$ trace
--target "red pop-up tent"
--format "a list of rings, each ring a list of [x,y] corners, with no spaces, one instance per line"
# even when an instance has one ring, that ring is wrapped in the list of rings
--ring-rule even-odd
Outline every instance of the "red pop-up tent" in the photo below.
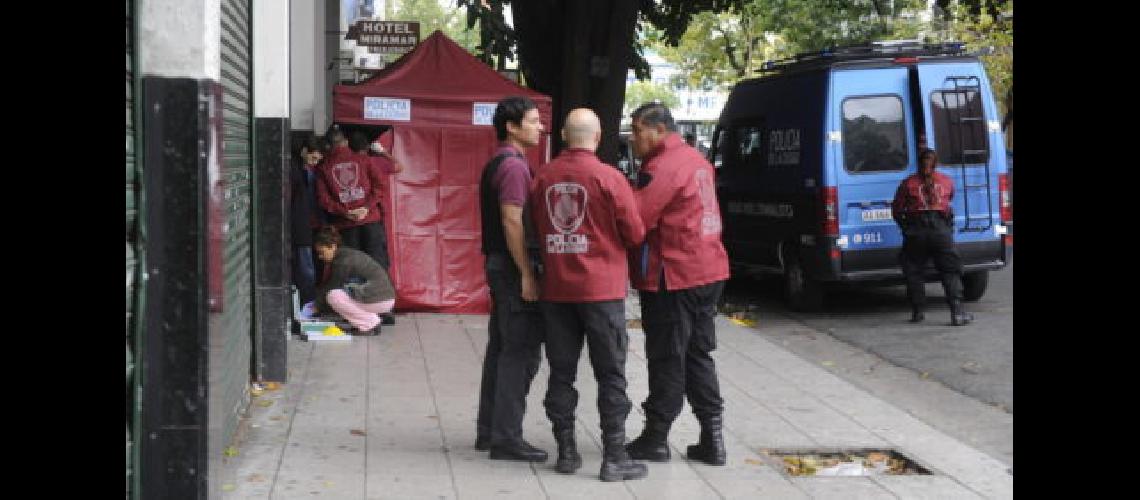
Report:
[[[334,89],[334,122],[344,124],[392,126],[392,132],[383,134],[382,143],[405,168],[385,189],[384,210],[392,266],[390,270],[397,293],[397,310],[460,313],[484,313],[490,311],[481,246],[481,226],[478,194],[481,169],[490,158],[497,143],[492,118],[496,102],[507,96],[526,96],[536,102],[545,131],[551,127],[551,97],[519,85],[498,74],[437,30],[411,51],[372,78],[355,85],[337,85]],[[531,165],[536,167],[549,160],[549,136],[545,134],[539,146],[526,152]]]

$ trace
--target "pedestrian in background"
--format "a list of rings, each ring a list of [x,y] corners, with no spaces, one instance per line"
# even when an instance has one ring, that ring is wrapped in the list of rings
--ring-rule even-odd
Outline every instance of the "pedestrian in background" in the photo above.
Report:
[[[324,223],[323,211],[318,207],[315,194],[316,182],[315,169],[323,157],[321,141],[317,136],[309,136],[299,146],[290,173],[290,221],[293,252],[293,280],[298,289],[301,303],[313,301],[317,274],[312,250],[313,232]]]

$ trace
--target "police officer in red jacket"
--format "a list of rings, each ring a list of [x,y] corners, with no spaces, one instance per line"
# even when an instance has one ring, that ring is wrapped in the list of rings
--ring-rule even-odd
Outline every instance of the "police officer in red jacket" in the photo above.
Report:
[[[645,464],[631,461],[625,449],[625,422],[631,407],[626,391],[625,365],[628,340],[625,324],[624,301],[628,288],[627,248],[636,247],[646,235],[628,181],[617,169],[601,162],[594,153],[601,139],[600,119],[589,109],[581,108],[570,111],[561,134],[568,147],[536,176],[530,187],[530,211],[539,240],[544,270],[540,284],[541,305],[546,326],[547,342],[546,353],[551,372],[544,404],[558,445],[557,472],[571,474],[583,464],[575,445],[575,410],[579,396],[573,385],[584,339],[589,345],[589,354],[598,388],[598,407],[604,452],[600,474],[603,482],[643,478],[648,474]]]
[[[316,196],[319,204],[329,215],[329,223],[340,231],[344,246],[360,250],[368,254],[384,267],[388,267],[386,244],[377,203],[382,195],[382,180],[378,172],[372,167],[370,159],[353,151],[349,146],[349,142],[342,130],[334,129],[326,135],[333,148],[322,163],[317,166]]]
[[[961,260],[954,246],[953,229],[953,216],[951,204],[954,194],[954,185],[950,178],[936,171],[937,155],[934,150],[925,149],[920,152],[918,172],[906,178],[899,186],[892,204],[892,215],[904,235],[900,261],[907,284],[907,294],[912,306],[912,322],[923,322],[926,301],[924,271],[927,261],[932,259],[936,268],[940,274],[943,287],[951,312],[951,324],[955,326],[965,325],[974,318],[963,310],[962,303]]]
[[[716,346],[714,320],[717,303],[729,274],[727,255],[721,241],[721,217],[715,189],[715,170],[699,152],[682,142],[668,107],[653,101],[633,111],[631,145],[642,161],[635,194],[647,232],[646,243],[633,261],[632,280],[639,292],[648,361],[649,395],[642,405],[646,416],[646,423],[641,435],[626,447],[633,458],[662,462],[669,460],[670,454],[666,439],[672,423],[682,408],[685,395],[702,427],[699,442],[687,448],[687,458],[715,465],[725,465],[725,450],[722,435],[723,404],[714,363],[710,353]]]

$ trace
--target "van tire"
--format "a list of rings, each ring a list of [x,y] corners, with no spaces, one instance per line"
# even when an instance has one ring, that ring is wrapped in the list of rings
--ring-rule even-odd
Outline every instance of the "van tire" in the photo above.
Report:
[[[988,283],[988,271],[979,271],[977,272],[967,273],[962,276],[963,292],[963,300],[967,302],[973,302],[979,300],[985,293]]]
[[[793,250],[785,253],[784,259],[784,289],[785,297],[791,309],[798,312],[813,312],[822,309],[823,301],[823,288],[821,283],[808,277],[799,260],[797,252]]]

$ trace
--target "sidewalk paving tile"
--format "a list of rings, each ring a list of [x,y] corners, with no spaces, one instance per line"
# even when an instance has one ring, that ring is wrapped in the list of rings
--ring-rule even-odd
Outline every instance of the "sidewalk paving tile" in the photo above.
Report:
[[[345,344],[320,344],[289,340],[289,383],[251,403],[238,457],[232,457],[232,483],[224,498],[568,498],[606,499],[649,498],[1011,498],[1013,481],[999,462],[952,438],[747,329],[717,318],[719,349],[713,352],[725,401],[725,438],[728,464],[718,468],[684,459],[685,448],[698,440],[700,428],[686,403],[670,434],[671,462],[649,464],[648,479],[603,484],[597,476],[602,454],[596,405],[597,391],[585,348],[575,384],[580,393],[575,434],[584,465],[574,475],[557,474],[552,468],[558,452],[542,404],[549,372],[544,358],[528,395],[523,437],[551,455],[544,464],[493,460],[473,447],[483,356],[486,344],[486,315],[402,314],[396,327],[385,327],[380,337],[356,338]],[[827,478],[788,478],[761,459],[761,449],[879,447],[896,449],[934,470],[935,476]],[[644,419],[640,405],[648,393],[643,331],[631,329],[627,370],[628,393],[632,407],[626,427],[627,441],[639,435]],[[765,321],[764,328],[798,328],[794,322]]]

